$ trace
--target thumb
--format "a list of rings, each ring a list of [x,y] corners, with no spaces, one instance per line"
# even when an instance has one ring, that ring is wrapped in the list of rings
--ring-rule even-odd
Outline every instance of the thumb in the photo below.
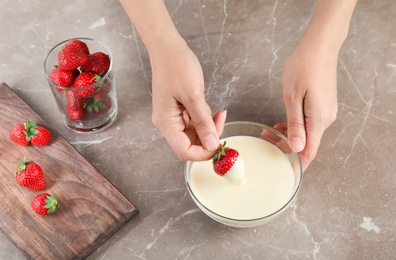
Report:
[[[202,144],[208,151],[213,152],[217,150],[219,146],[219,141],[218,132],[215,125],[209,105],[208,105],[203,97],[192,102],[188,102],[188,104],[184,104],[190,116],[195,128],[195,130]]]
[[[290,142],[291,149],[295,152],[300,152],[304,149],[306,141],[306,137],[305,124],[303,108],[303,99],[299,100],[287,101],[285,103],[287,118],[287,136]]]

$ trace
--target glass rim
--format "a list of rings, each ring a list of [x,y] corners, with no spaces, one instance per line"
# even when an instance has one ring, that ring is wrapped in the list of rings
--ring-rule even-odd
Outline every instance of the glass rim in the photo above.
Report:
[[[74,91],[84,90],[92,87],[103,82],[105,78],[109,75],[112,70],[113,61],[113,57],[111,52],[107,45],[100,41],[92,38],[86,37],[73,37],[75,38],[70,38],[62,41],[57,44],[50,49],[47,54],[44,61],[44,73],[47,80],[51,82],[55,87],[61,89],[61,90]],[[109,56],[110,60],[110,65],[108,70],[105,75],[101,76],[101,79],[93,84],[82,88],[75,88],[67,87],[59,85],[53,81],[52,80],[49,76],[50,73],[47,68],[49,56],[59,47],[65,44],[71,40],[80,40],[84,42],[88,41],[89,42],[94,42],[98,44],[106,50],[106,54]]]

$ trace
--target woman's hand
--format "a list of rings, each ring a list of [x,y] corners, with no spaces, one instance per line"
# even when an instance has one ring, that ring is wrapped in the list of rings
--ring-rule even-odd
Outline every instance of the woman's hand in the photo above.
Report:
[[[152,119],[153,123],[164,136],[175,153],[182,160],[190,160],[197,161],[208,160],[213,156],[219,145],[219,136],[223,131],[226,115],[226,111],[219,111],[212,119],[212,112],[205,100],[204,91],[204,80],[201,66],[197,58],[182,39],[173,40],[169,38],[169,41],[163,42],[158,49],[151,49],[150,56],[150,60],[152,68],[153,108]]]
[[[305,32],[296,47],[286,60],[282,77],[283,94],[287,117],[287,122],[279,123],[273,127],[287,134],[293,150],[299,153],[304,171],[315,157],[324,131],[335,121],[338,109],[337,100],[337,83],[336,78],[338,53],[347,36],[351,17],[357,0],[336,1],[317,0],[314,14]]]
[[[336,118],[338,108],[337,101],[337,86],[336,82],[337,62],[337,57],[338,53],[331,53],[317,46],[312,46],[302,41],[290,55],[286,60],[283,73],[283,92],[287,118],[287,122],[279,123],[273,127],[287,134],[293,151],[300,152],[300,157],[304,171],[315,157],[324,131],[333,123]]]

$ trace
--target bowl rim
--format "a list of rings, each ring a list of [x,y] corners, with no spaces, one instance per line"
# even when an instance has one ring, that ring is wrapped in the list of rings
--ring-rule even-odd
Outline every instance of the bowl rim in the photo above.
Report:
[[[211,218],[215,218],[216,221],[220,218],[226,221],[236,222],[243,223],[255,222],[266,219],[269,219],[280,212],[286,209],[294,199],[300,189],[302,182],[303,175],[302,166],[300,158],[299,153],[293,151],[290,153],[297,157],[298,166],[299,180],[292,195],[288,201],[281,207],[277,210],[270,214],[266,215],[262,217],[249,219],[239,219],[227,217],[217,213],[211,210],[201,203],[192,190],[188,181],[187,176],[187,170],[189,165],[194,162],[190,161],[186,161],[184,165],[184,177],[186,185],[190,194],[195,202],[199,202],[199,206],[204,208],[204,209],[212,214]],[[258,126],[263,128],[272,132],[278,136],[284,141],[289,144],[289,139],[280,132],[272,127],[267,125],[255,122],[247,121],[232,121],[225,123],[224,127],[229,126],[240,124],[246,124]],[[208,213],[204,211],[205,215]]]

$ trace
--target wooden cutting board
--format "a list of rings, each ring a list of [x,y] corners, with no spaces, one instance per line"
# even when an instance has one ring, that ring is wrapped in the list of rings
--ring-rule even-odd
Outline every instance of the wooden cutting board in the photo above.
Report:
[[[79,259],[87,256],[96,249],[112,235],[138,213],[138,209],[93,166],[59,134],[50,126],[4,83],[0,85],[0,201],[0,228],[8,237],[29,259]],[[44,217],[37,214],[30,207],[31,201],[38,192],[19,186],[15,180],[16,162],[26,155],[28,160],[33,160],[42,167],[46,180],[46,187],[44,191],[57,196],[61,207],[54,214]],[[52,141],[50,145],[45,147],[27,146],[20,146],[12,142],[8,137],[11,126],[29,119],[35,120],[37,124],[47,127],[52,134]]]

